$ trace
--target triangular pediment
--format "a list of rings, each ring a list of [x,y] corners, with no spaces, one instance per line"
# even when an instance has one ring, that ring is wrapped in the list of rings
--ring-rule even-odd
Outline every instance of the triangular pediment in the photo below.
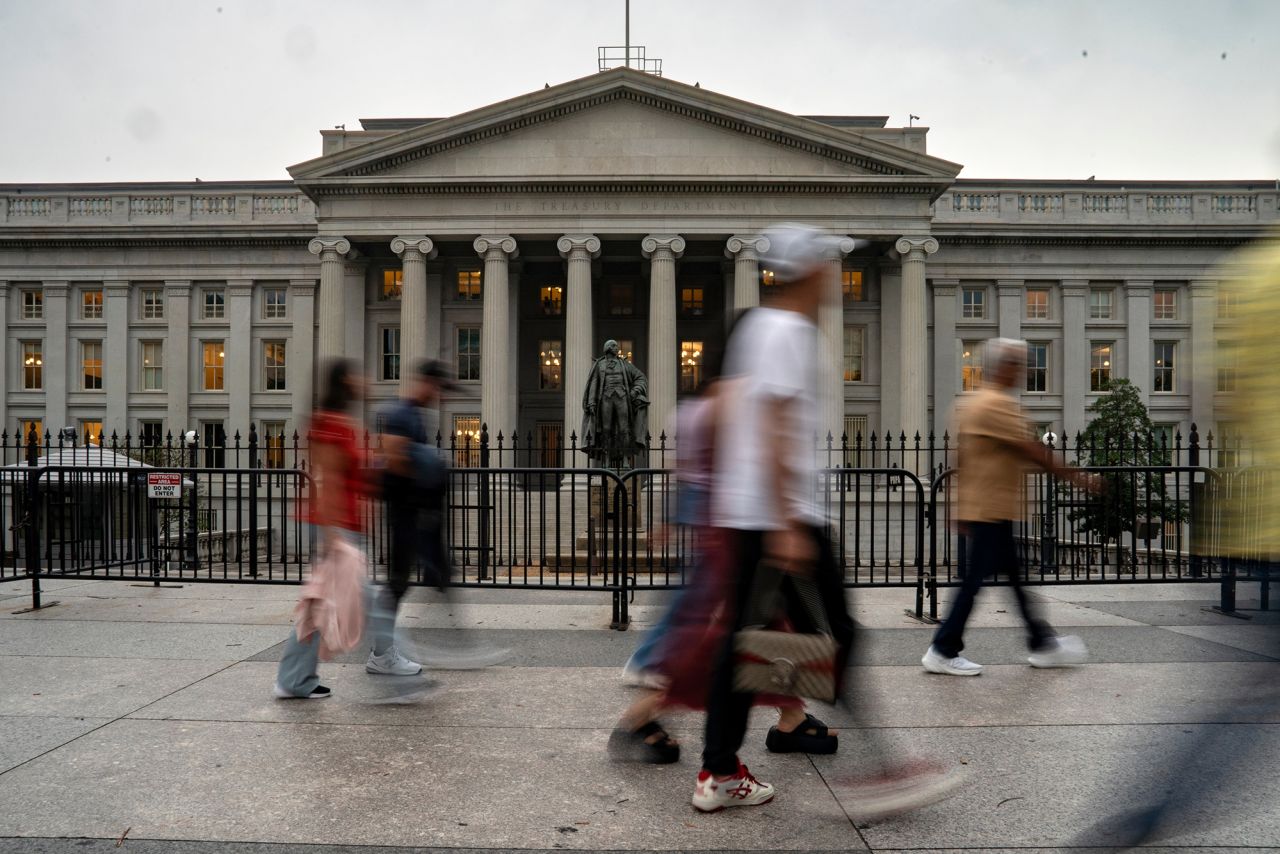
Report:
[[[925,184],[948,184],[961,169],[957,164],[904,149],[850,131],[744,102],[702,89],[626,69],[615,69],[398,133],[292,167],[289,171],[301,186],[483,182],[586,180],[802,180]]]

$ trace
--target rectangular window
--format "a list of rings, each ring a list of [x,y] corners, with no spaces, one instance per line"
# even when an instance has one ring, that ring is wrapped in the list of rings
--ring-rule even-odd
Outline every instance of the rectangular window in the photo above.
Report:
[[[141,345],[142,381],[142,391],[161,391],[164,387],[164,341],[142,341]]]
[[[1026,381],[1026,392],[1041,393],[1048,391],[1048,355],[1049,345],[1045,343],[1033,343],[1028,344],[1028,361]]]
[[[1167,452],[1175,447],[1175,438],[1177,430],[1177,424],[1163,423],[1161,424],[1154,424],[1151,437],[1152,449],[1158,452]]]
[[[539,362],[539,389],[544,390],[560,390],[562,386],[562,342],[558,340],[541,340],[539,346],[540,351]]]
[[[540,303],[543,316],[560,316],[563,312],[563,288],[559,286],[541,286],[540,291]]]
[[[700,387],[702,376],[703,341],[682,341],[680,356],[680,391],[685,392],[691,392]]]
[[[480,462],[480,417],[476,415],[455,415],[453,421],[454,432],[453,437],[455,451],[454,456],[454,465],[458,467],[477,467]]]
[[[141,290],[141,317],[145,320],[163,319],[165,315],[165,308],[164,295],[162,289],[154,288],[146,288]]]
[[[39,390],[43,389],[42,376],[43,361],[42,352],[42,341],[22,341],[21,346],[22,350],[23,390]]]
[[[1236,390],[1237,362],[1233,345],[1226,341],[1218,341],[1216,364],[1217,368],[1217,392],[1232,392]]]
[[[203,308],[202,315],[203,319],[223,319],[225,315],[225,291],[220,288],[211,288],[203,290]]]
[[[287,317],[286,311],[287,305],[287,288],[266,288],[264,292],[264,319],[283,319]]]
[[[82,292],[82,308],[81,315],[83,319],[103,319],[103,291],[100,289],[87,289]]]
[[[1162,342],[1156,341],[1154,345],[1154,360],[1153,393],[1171,393],[1175,391],[1175,366],[1176,346],[1175,342]]]
[[[1113,319],[1113,291],[1109,289],[1091,289],[1090,294],[1090,319]]]
[[[1094,392],[1102,392],[1106,390],[1112,377],[1112,343],[1095,343],[1091,345],[1090,356],[1090,390]]]
[[[986,292],[984,288],[967,288],[962,288],[962,317],[966,319],[982,319],[986,317],[985,304]]]
[[[635,288],[631,283],[612,283],[609,288],[609,315],[614,316],[630,316],[634,314]]]
[[[103,382],[102,345],[101,341],[81,341],[82,389],[95,391],[103,389]]]
[[[634,365],[634,345],[632,340],[628,339],[618,339],[619,351],[619,356]]]
[[[478,381],[480,377],[481,343],[481,327],[457,327],[457,378],[462,381]]]
[[[865,326],[847,326],[844,328],[843,345],[844,354],[843,377],[845,382],[863,382],[863,362],[865,339]]]
[[[221,421],[200,421],[199,439],[204,449],[204,466],[208,468],[221,468],[225,466],[226,452],[226,435],[224,426]]]
[[[541,421],[536,423],[535,428],[536,443],[538,466],[546,468],[560,468],[563,464],[563,422],[557,421]]]
[[[477,301],[481,299],[482,289],[482,273],[478,270],[466,270],[457,272],[457,299],[464,301]]]
[[[78,438],[88,445],[101,446],[102,434],[102,422],[99,420],[83,420],[79,420]]]
[[[841,270],[842,293],[844,302],[860,302],[865,300],[865,294],[863,284],[863,272],[856,270]]]
[[[1154,291],[1153,300],[1154,320],[1177,320],[1177,291],[1170,289],[1159,289]]]
[[[1049,291],[1044,289],[1029,289],[1026,293],[1026,319],[1047,319],[1049,315]]]
[[[153,448],[160,447],[164,444],[163,429],[163,422],[159,420],[144,420],[139,422],[139,439],[140,445],[144,448]]]
[[[403,273],[401,269],[384,269],[382,273],[382,280],[379,295],[379,301],[400,300],[403,292]]]
[[[22,312],[21,317],[25,320],[38,320],[43,319],[43,294],[42,290],[35,290],[29,289],[22,291]]]
[[[983,365],[983,351],[984,341],[967,341],[962,343],[961,366],[961,390],[967,392],[976,391],[981,385]]]
[[[286,341],[263,341],[263,364],[264,368],[263,387],[265,391],[283,391],[287,389],[286,374]]]
[[[262,425],[262,433],[260,437],[260,447],[264,449],[263,462],[266,468],[273,469],[284,469],[285,449],[285,421],[264,421]]]
[[[395,381],[400,379],[400,328],[396,326],[381,328],[380,338],[379,379],[383,381]]]
[[[203,362],[203,389],[207,391],[220,391],[224,389],[224,366],[225,354],[222,341],[205,341],[202,346]]]
[[[25,445],[31,441],[33,430],[35,435],[35,440],[37,444],[44,444],[45,440],[43,424],[42,420],[38,419],[24,419],[20,421],[19,432],[21,443]]]
[[[702,316],[705,310],[704,299],[704,289],[700,287],[686,287],[681,289],[681,310],[685,315],[696,316]]]

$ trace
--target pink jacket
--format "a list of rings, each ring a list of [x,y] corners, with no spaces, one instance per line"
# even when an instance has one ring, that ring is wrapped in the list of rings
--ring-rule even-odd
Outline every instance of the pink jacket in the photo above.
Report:
[[[314,631],[320,634],[320,658],[326,661],[359,645],[364,628],[366,563],[363,553],[344,539],[338,539],[332,549],[314,564],[310,578],[304,583],[294,614],[298,640],[306,641]]]

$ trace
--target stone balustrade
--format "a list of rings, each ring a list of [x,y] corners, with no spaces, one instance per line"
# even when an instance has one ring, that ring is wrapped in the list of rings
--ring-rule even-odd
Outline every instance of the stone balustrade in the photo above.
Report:
[[[214,224],[252,223],[315,225],[315,206],[311,200],[285,183],[266,191],[229,187],[224,190],[213,186],[202,192],[203,185],[198,184],[167,191],[155,191],[142,194],[100,192],[87,194],[84,189],[24,188],[22,192],[0,188],[0,230],[7,226],[34,227],[63,225],[71,221],[78,227],[106,226],[133,223],[173,225],[191,222]]]
[[[1228,186],[1141,183],[1125,186],[1113,181],[1103,184],[1092,182],[972,181],[961,180],[941,196],[934,205],[935,223],[940,225],[978,223],[1006,224],[1151,225],[1187,224],[1266,225],[1280,222],[1280,185],[1260,184]]]

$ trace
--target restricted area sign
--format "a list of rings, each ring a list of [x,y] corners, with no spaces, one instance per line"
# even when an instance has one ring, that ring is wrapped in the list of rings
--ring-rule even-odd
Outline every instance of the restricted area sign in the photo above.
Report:
[[[180,473],[157,472],[148,472],[147,476],[148,498],[180,498],[182,490],[182,477]]]

